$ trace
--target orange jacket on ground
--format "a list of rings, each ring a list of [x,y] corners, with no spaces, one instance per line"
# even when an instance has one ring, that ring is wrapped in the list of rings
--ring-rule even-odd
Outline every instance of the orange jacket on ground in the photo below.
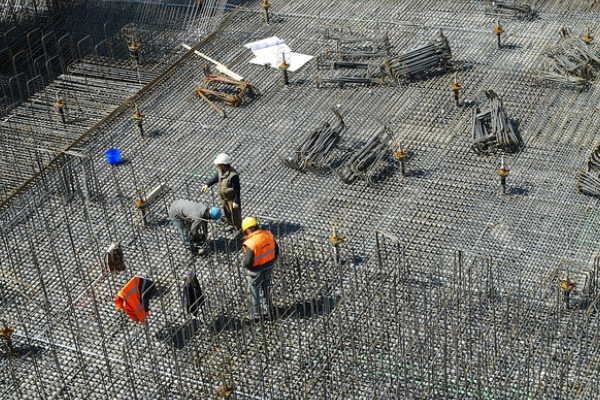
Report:
[[[154,290],[154,286],[153,282],[136,276],[131,279],[118,293],[115,298],[116,308],[125,312],[132,320],[144,324],[146,323],[145,319],[150,315],[147,308],[148,299],[150,298]],[[144,307],[144,299],[146,299],[146,307]]]

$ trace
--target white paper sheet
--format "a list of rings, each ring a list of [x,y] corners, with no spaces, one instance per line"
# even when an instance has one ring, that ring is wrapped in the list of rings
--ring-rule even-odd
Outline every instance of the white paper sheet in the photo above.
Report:
[[[293,52],[286,55],[290,58],[285,60],[290,66],[288,70],[292,72],[296,71],[313,58],[314,56],[297,53]],[[267,58],[256,57],[250,60],[249,62],[254,64],[272,67],[277,69],[281,63],[277,58],[277,56],[273,57]]]
[[[273,68],[278,68],[281,63],[281,54],[285,53],[287,65],[291,65],[288,70],[292,72],[296,71],[313,58],[313,56],[292,52],[290,47],[286,45],[284,41],[275,36],[264,39],[243,45],[254,53],[255,57],[248,62],[259,65],[267,65]]]
[[[285,44],[284,41],[275,36],[253,42],[245,44],[244,47],[245,47],[253,51],[261,49]]]

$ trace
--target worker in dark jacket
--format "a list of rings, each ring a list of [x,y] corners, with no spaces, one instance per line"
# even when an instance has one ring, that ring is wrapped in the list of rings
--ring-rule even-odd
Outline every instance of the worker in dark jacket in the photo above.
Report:
[[[272,233],[268,231],[259,229],[256,218],[248,217],[242,221],[242,228],[245,235],[243,245],[243,255],[242,266],[245,270],[250,297],[252,305],[252,313],[256,321],[264,315],[273,311],[271,292],[271,270],[274,265],[279,253],[279,249]],[[263,293],[262,302],[260,296],[261,288]]]
[[[215,158],[214,163],[217,167],[218,171],[216,175],[201,188],[201,193],[206,193],[209,187],[218,183],[218,192],[221,198],[225,216],[230,226],[237,232],[241,232],[241,220],[240,185],[239,176],[235,169],[231,166],[231,159],[229,155],[222,153]]]
[[[189,313],[197,317],[198,315],[198,311],[201,310],[205,302],[205,298],[194,269],[188,275],[184,283],[183,290],[183,302],[185,310]]]
[[[192,252],[192,254],[198,254],[203,255],[206,251],[206,241],[208,232],[207,223],[208,219],[217,220],[221,215],[221,210],[217,207],[209,207],[203,204],[185,200],[176,200],[171,205],[168,211],[169,217],[181,235],[185,244]]]

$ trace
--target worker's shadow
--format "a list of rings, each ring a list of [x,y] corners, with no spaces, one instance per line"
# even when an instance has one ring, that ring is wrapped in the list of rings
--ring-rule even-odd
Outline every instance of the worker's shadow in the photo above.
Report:
[[[270,314],[265,317],[265,322],[273,322],[279,320],[291,318],[298,319],[308,319],[323,316],[332,313],[341,300],[341,296],[334,296],[330,297],[320,297],[289,305],[274,306]],[[209,330],[212,334],[218,334],[224,331],[238,331],[243,329],[251,322],[225,314],[219,314],[211,320],[208,326]]]
[[[245,325],[245,321],[239,318],[235,317],[225,314],[219,314],[211,320],[208,325],[208,328],[211,333],[216,334],[226,331],[238,331],[242,329]]]
[[[187,343],[191,341],[197,334],[202,327],[202,323],[197,319],[193,318],[181,325],[172,325],[163,330],[158,332],[156,335],[157,340],[164,342],[176,349],[179,350],[183,349]]]
[[[290,234],[296,233],[302,229],[302,227],[300,224],[284,221],[283,221],[278,224],[271,224],[266,227],[276,238]]]
[[[18,357],[20,358],[40,356],[44,354],[44,349],[39,347],[31,346],[14,346],[14,350],[11,354],[12,357]],[[7,357],[8,355],[5,347],[0,353],[0,357]]]
[[[289,318],[300,319],[308,319],[323,316],[332,313],[340,302],[342,297],[338,295],[337,296],[323,297],[319,297],[300,302],[287,306],[282,306],[274,307],[274,319],[285,319]]]

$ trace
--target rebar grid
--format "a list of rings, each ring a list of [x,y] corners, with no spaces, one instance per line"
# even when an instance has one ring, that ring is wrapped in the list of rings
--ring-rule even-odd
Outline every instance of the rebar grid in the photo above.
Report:
[[[447,2],[426,9],[423,2],[383,3],[365,14],[363,4],[286,4],[272,9],[278,23],[267,25],[261,22],[256,9],[239,12],[202,49],[253,81],[264,96],[235,110],[223,121],[195,96],[194,89],[202,78],[202,63],[189,57],[135,98],[146,117],[148,135],[139,136],[132,119],[134,104],[122,106],[95,128],[95,135],[80,145],[83,156],[65,155],[52,171],[43,170],[29,190],[11,199],[2,212],[2,277],[0,294],[6,323],[17,328],[13,342],[29,356],[12,356],[1,360],[8,374],[1,392],[8,398],[100,398],[107,397],[162,398],[238,398],[598,398],[596,295],[589,283],[597,278],[597,200],[578,194],[575,179],[597,141],[595,134],[600,121],[587,107],[598,100],[597,86],[578,94],[563,88],[533,86],[534,61],[564,21],[585,22],[584,15],[560,15],[558,2],[538,11],[539,20],[510,22],[515,33],[506,40],[517,48],[496,49],[492,34],[487,45],[478,26],[493,26],[479,4]],[[525,144],[522,151],[505,159],[511,169],[506,196],[501,194],[495,173],[500,160],[474,154],[469,150],[470,108],[456,109],[451,95],[449,74],[413,81],[402,88],[378,87],[330,88],[320,91],[302,84],[314,77],[316,66],[312,63],[292,75],[292,85],[281,89],[277,74],[245,63],[249,57],[240,44],[276,34],[300,52],[314,55],[324,44],[319,33],[311,31],[319,14],[334,25],[351,21],[355,30],[369,32],[386,27],[393,47],[409,49],[441,25],[453,46],[467,102],[482,90],[494,89],[501,97],[508,114],[517,121]],[[242,205],[245,215],[255,214],[275,232],[283,253],[274,271],[276,320],[246,324],[247,293],[238,263],[240,245],[214,224],[211,255],[194,262],[208,301],[202,317],[196,320],[182,312],[180,288],[191,266],[179,236],[166,219],[166,206],[179,197],[219,204],[215,192],[200,197],[199,189],[214,172],[211,159],[222,150],[231,153],[242,180]],[[345,146],[367,140],[380,129],[377,119],[384,120],[411,153],[411,175],[388,174],[376,189],[360,183],[346,186],[334,176],[314,176],[283,168],[276,156],[299,136],[329,117],[329,107],[340,105],[346,126]],[[148,276],[161,286],[161,295],[152,301],[148,326],[135,325],[113,307],[114,295],[132,275]],[[122,241],[128,270],[116,276],[103,276],[103,252],[112,241]],[[170,189],[149,207],[146,225],[133,202],[161,183]],[[109,167],[102,153],[114,145],[122,150],[126,163]],[[347,238],[335,252],[328,240],[334,224]],[[561,284],[565,281],[577,283],[567,300]],[[43,134],[44,124],[31,124]]]
[[[16,73],[18,68],[25,70],[29,68],[13,59],[14,76],[5,76],[7,85],[2,87],[4,96],[0,101],[5,118],[0,125],[2,149],[5,155],[0,162],[0,170],[3,174],[0,199],[5,200],[55,158],[53,154],[77,143],[96,123],[126,101],[136,104],[135,94],[159,76],[162,71],[186,54],[178,47],[171,49],[174,45],[198,36],[184,31],[168,34],[168,40],[159,37],[151,40],[147,34],[154,32],[144,26],[136,27],[137,39],[142,41],[147,47],[141,51],[140,63],[127,56],[127,37],[106,36],[118,26],[112,19],[102,26],[104,40],[95,45],[93,36],[86,36],[75,44],[75,34],[68,33],[58,39],[58,35],[53,30],[42,37],[43,56],[38,57],[46,62],[25,75]],[[214,4],[211,10],[205,4],[205,14],[212,10],[218,15],[224,12]],[[12,55],[13,50],[5,39],[7,54]],[[41,51],[29,45],[29,54]],[[53,73],[65,72],[54,79]],[[31,63],[34,58],[27,58],[24,62]],[[55,47],[47,45],[46,41],[54,43]],[[21,103],[24,98],[28,102]]]

